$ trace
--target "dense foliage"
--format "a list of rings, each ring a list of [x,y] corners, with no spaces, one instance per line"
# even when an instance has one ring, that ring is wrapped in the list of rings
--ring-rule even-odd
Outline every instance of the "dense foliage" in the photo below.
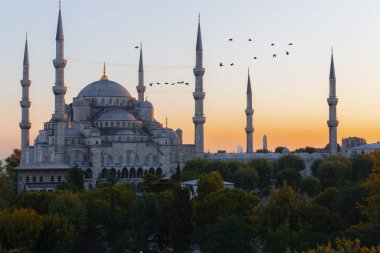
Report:
[[[312,175],[302,178],[301,172],[306,166],[303,160],[292,154],[286,154],[276,161],[254,159],[245,164],[237,161],[222,162],[199,159],[188,161],[184,169],[171,179],[167,179],[147,173],[141,188],[142,192],[137,194],[134,187],[127,184],[119,185],[114,178],[112,183],[99,182],[99,187],[88,191],[83,191],[83,174],[77,167],[69,171],[68,182],[55,192],[26,192],[17,196],[12,185],[12,176],[0,174],[0,252],[76,252],[80,253],[115,252],[172,252],[185,253],[196,247],[207,253],[294,252],[380,252],[380,153],[354,155],[349,158],[338,156],[317,160],[311,166]],[[180,186],[179,181],[199,179],[197,192]],[[223,185],[224,180],[235,184],[235,189],[225,189]]]

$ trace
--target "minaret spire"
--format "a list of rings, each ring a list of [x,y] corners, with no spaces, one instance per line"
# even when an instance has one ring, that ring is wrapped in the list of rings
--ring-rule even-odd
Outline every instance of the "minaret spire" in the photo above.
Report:
[[[245,111],[246,115],[246,126],[245,130],[247,135],[247,153],[253,153],[253,134],[254,130],[253,125],[253,112],[254,112],[252,108],[252,93],[250,77],[249,68],[248,71],[247,90],[247,107]]]
[[[28,42],[27,35],[26,33],[25,47],[24,51],[23,66],[23,78],[20,82],[22,87],[22,100],[20,101],[20,105],[22,109],[22,116],[21,121],[19,125],[21,129],[21,149],[23,152],[25,148],[29,147],[29,129],[31,128],[31,124],[29,120],[29,109],[31,105],[31,103],[29,99],[29,88],[31,84],[31,82],[29,79],[29,63],[28,46]],[[23,156],[22,161],[24,161],[24,157]]]
[[[327,124],[329,128],[329,155],[333,155],[337,153],[337,129],[339,122],[337,119],[337,111],[336,106],[337,108],[338,99],[336,96],[336,83],[335,72],[333,55],[333,51],[332,49],[331,56],[330,70],[329,79],[329,97],[327,100],[329,107],[329,119],[327,122]]]
[[[60,6],[59,11],[56,36],[56,58],[52,61],[55,68],[55,83],[53,87],[53,92],[55,96],[55,110],[52,118],[55,123],[54,132],[54,149],[55,153],[54,160],[56,162],[64,162],[64,133],[66,116],[65,113],[65,96],[67,88],[64,83],[64,69],[67,62],[64,58],[64,38],[62,21],[61,8]]]
[[[138,77],[138,84],[136,87],[138,94],[138,100],[139,102],[143,102],[144,100],[144,96],[146,88],[146,87],[144,84],[144,74],[143,63],[142,46],[142,41],[140,44],[140,56],[139,60]]]
[[[205,68],[203,68],[203,53],[201,32],[200,19],[199,15],[197,36],[196,45],[196,64],[194,69],[193,67],[193,71],[195,78],[195,92],[194,90],[193,95],[195,102],[195,115],[193,118],[193,122],[195,125],[195,157],[203,157],[204,153],[204,129],[203,125],[204,125],[206,119],[203,113],[203,101],[205,97],[205,92],[203,92],[203,77],[205,72]]]

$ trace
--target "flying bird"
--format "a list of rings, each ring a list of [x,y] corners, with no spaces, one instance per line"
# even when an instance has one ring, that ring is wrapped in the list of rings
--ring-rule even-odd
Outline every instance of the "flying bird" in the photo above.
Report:
[[[286,55],[289,55],[290,54],[289,51],[286,51]]]
[[[221,67],[224,66],[222,62],[218,65]]]
[[[230,37],[229,42],[232,42],[234,40],[231,38]]]
[[[133,48],[137,49],[140,47],[138,46],[136,46]]]
[[[157,82],[157,85],[161,84],[159,83],[161,82]]]
[[[254,60],[259,59],[256,57],[254,57]]]
[[[249,37],[248,41],[252,41],[251,37],[250,39]]]
[[[230,66],[234,66],[234,63],[231,63]]]
[[[276,58],[277,56],[277,54],[273,54],[273,58]]]
[[[152,83],[148,84],[151,86],[154,84]]]
[[[166,82],[165,82],[166,85],[170,84]]]
[[[171,83],[171,85],[175,85],[175,83]]]
[[[271,43],[271,46],[274,46],[275,44],[276,43]]]
[[[189,85],[188,81],[187,83],[186,81],[185,85]]]
[[[287,45],[291,46],[294,44],[292,43],[290,43]]]

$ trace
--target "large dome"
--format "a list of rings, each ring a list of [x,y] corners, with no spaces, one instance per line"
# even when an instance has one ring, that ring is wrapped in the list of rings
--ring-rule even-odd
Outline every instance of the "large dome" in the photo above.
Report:
[[[126,97],[130,98],[131,96],[129,92],[121,85],[115,82],[108,80],[100,80],[89,84],[85,87],[79,92],[78,97]]]

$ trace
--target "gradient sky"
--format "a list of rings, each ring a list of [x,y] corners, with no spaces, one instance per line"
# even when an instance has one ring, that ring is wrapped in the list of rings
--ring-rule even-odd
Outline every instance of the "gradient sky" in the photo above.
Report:
[[[124,85],[136,97],[138,53],[134,46],[143,41],[146,84],[153,82],[174,82],[182,80],[190,82],[190,86],[148,86],[146,94],[155,107],[155,118],[163,123],[168,116],[169,127],[184,129],[184,143],[194,143],[194,126],[192,122],[194,111],[194,101],[191,94],[194,89],[194,77],[192,71],[195,61],[195,44],[198,12],[201,17],[205,69],[204,84],[206,95],[204,102],[206,120],[205,129],[205,151],[214,152],[219,149],[235,152],[237,144],[245,147],[245,119],[247,70],[250,66],[253,91],[254,123],[254,149],[262,147],[262,135],[267,134],[270,150],[281,145],[291,149],[307,146],[323,147],[328,141],[328,108],[327,104],[330,49],[333,45],[337,80],[338,116],[340,123],[338,130],[338,142],[342,137],[355,136],[366,138],[369,143],[379,141],[380,117],[379,113],[380,105],[380,0],[320,0],[316,1],[294,0],[194,0],[190,1],[156,0],[62,0],[63,25],[65,36],[65,56],[68,61],[65,73],[65,81],[68,87],[65,101],[70,102],[84,86],[100,78],[103,60],[107,62],[107,74],[110,79]],[[49,0],[0,0],[0,111],[1,115],[0,134],[0,159],[10,154],[12,148],[20,146],[20,130],[18,124],[21,117],[19,102],[21,95],[20,84],[25,31],[29,32],[29,47],[32,85],[30,89],[31,108],[30,117],[32,123],[31,138],[32,143],[43,123],[50,119],[53,109],[54,96],[51,88],[54,82],[54,69],[52,63],[55,53],[55,35],[59,1]],[[227,65],[233,61],[236,66],[217,67],[221,61]],[[278,53],[276,60],[271,58],[272,53]],[[295,46],[288,48],[288,42],[293,42]],[[233,43],[227,42],[230,37],[235,38]],[[290,50],[290,56],[285,56],[285,50]],[[252,38],[254,43],[248,42],[248,38]],[[275,47],[269,46],[272,42],[276,43]],[[254,55],[260,59],[253,61]]]

